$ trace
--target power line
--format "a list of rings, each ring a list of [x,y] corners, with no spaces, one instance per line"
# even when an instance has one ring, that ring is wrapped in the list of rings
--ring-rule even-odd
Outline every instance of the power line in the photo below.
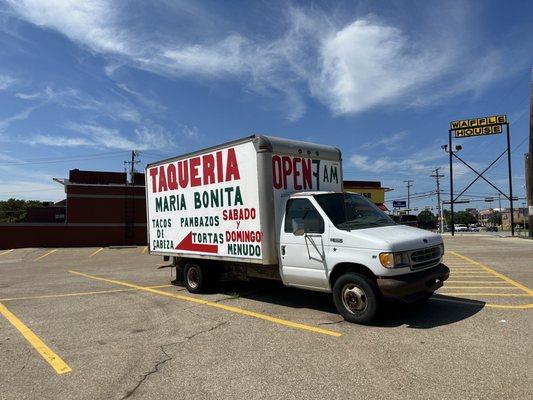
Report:
[[[114,157],[119,154],[125,153],[125,151],[116,151],[114,152],[102,153],[87,155],[82,155],[65,157],[57,158],[41,158],[25,160],[18,160],[14,162],[6,162],[0,163],[0,165],[4,165],[9,166],[39,164],[57,163],[66,162],[88,160]]]
[[[0,192],[0,194],[15,194],[24,193],[39,192],[54,191],[58,190],[63,191],[63,189],[62,188],[58,186],[58,188],[54,189],[55,188],[45,189],[36,189],[30,190],[14,191]]]

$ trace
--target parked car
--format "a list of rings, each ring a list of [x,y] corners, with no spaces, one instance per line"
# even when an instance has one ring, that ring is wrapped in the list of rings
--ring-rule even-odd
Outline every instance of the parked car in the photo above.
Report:
[[[479,227],[474,224],[470,224],[468,227],[468,231],[471,232],[478,232],[480,231]]]
[[[496,232],[498,231],[498,227],[496,226],[490,226],[485,229],[489,232]]]
[[[419,227],[418,217],[415,215],[395,215],[391,218],[397,223],[403,225],[411,226],[415,227]]]
[[[469,229],[468,228],[465,224],[455,224],[454,226],[454,230],[457,232],[468,232]]]

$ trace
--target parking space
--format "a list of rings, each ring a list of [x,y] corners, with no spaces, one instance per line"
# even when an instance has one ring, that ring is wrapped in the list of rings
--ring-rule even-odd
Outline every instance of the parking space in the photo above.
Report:
[[[0,355],[0,392],[5,399],[36,398],[111,398],[315,398],[336,397],[425,399],[432,398],[531,398],[531,377],[532,277],[533,241],[474,236],[467,238],[446,238],[446,261],[452,271],[450,279],[426,305],[413,308],[391,303],[374,326],[359,326],[344,322],[335,311],[330,295],[286,288],[276,283],[222,283],[218,291],[208,295],[193,295],[174,283],[173,269],[159,257],[150,256],[144,247],[57,249],[21,249],[0,252]]]

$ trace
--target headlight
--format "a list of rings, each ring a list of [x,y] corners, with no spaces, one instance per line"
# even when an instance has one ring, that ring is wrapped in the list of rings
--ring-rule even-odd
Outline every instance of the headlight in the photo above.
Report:
[[[380,253],[379,258],[382,265],[386,268],[395,268],[406,267],[410,266],[410,260],[408,252],[402,252],[392,253]]]
[[[445,252],[444,245],[443,243],[439,245],[441,254],[441,258],[444,254],[444,250]]]

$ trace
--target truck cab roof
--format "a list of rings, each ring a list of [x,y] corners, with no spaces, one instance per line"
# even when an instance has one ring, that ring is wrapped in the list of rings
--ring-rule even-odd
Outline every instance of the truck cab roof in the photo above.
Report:
[[[290,198],[299,197],[304,197],[322,194],[335,193],[337,192],[329,191],[305,191],[301,192],[297,192],[281,196],[284,197],[292,197]]]

